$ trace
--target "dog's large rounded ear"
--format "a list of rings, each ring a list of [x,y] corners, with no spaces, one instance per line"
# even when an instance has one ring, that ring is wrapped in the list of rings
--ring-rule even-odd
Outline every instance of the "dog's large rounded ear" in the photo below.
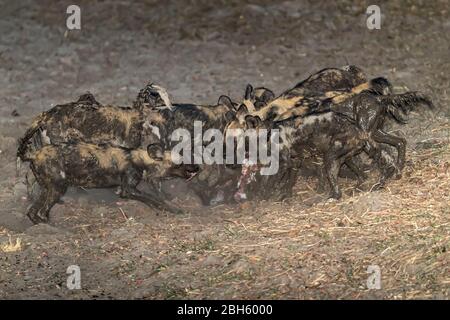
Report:
[[[218,100],[218,105],[224,105],[228,107],[229,109],[233,109],[234,107],[233,103],[230,97],[229,97],[225,95],[221,95]]]
[[[257,116],[247,115],[245,118],[246,125],[248,129],[255,129],[260,127],[262,123],[261,119]]]
[[[258,110],[259,109],[263,107],[276,98],[274,92],[266,88],[262,87],[255,89],[255,106]]]
[[[249,113],[248,108],[243,104],[241,104],[237,110],[236,116],[238,116],[236,117],[242,116]]]
[[[252,85],[248,84],[246,88],[245,95],[244,94],[244,99],[249,100],[255,99],[254,98],[255,94]]]
[[[154,144],[149,144],[147,147],[147,152],[150,158],[159,160],[163,160],[164,156],[164,152],[163,149],[160,144],[156,143],[152,143]]]
[[[273,100],[275,97],[275,93],[272,91],[266,88],[262,88],[263,90],[263,91],[259,99],[262,102],[266,104]]]

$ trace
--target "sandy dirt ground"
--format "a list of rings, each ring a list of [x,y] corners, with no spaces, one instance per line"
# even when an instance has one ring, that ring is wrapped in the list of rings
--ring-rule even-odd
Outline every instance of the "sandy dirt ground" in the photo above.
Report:
[[[82,13],[82,30],[66,32],[66,7],[74,1],[1,1],[0,5],[0,299],[138,298],[153,299],[202,299],[206,298],[279,299],[407,299],[411,298],[448,299],[450,290],[450,190],[449,73],[450,17],[448,1],[379,1],[383,18],[381,30],[367,30],[366,1],[253,1],[249,3],[233,1],[77,1]],[[50,225],[31,225],[25,215],[28,205],[23,171],[15,175],[16,140],[25,130],[34,116],[56,104],[72,101],[88,90],[104,104],[130,105],[140,88],[152,80],[167,88],[175,102],[214,103],[222,93],[240,101],[246,84],[263,85],[279,93],[321,68],[341,66],[346,64],[359,65],[371,76],[386,76],[398,91],[420,90],[430,95],[437,107],[433,112],[420,109],[413,113],[409,124],[389,129],[408,139],[407,162],[402,179],[389,182],[384,190],[368,192],[376,179],[376,171],[361,190],[353,190],[354,181],[342,179],[345,194],[342,200],[331,202],[314,192],[315,178],[300,178],[296,186],[295,197],[283,203],[251,202],[238,206],[201,207],[187,190],[177,186],[176,201],[190,210],[186,215],[159,214],[138,202],[119,200],[111,190],[72,191],[52,211]],[[81,290],[68,290],[66,270],[72,264],[81,268]],[[381,273],[381,289],[367,289],[368,266],[378,265]]]

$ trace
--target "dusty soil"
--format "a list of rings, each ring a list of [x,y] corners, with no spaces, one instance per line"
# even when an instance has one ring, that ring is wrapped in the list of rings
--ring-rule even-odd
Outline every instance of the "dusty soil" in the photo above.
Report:
[[[254,1],[250,4],[234,1],[148,1],[108,1],[80,1],[83,30],[66,32],[66,7],[74,1],[0,1],[0,298],[150,298],[262,298],[327,299],[406,298],[449,299],[450,284],[449,256],[450,240],[450,146],[449,71],[450,17],[448,1],[398,1],[380,2],[383,18],[381,30],[367,30],[365,11],[370,3],[363,1],[288,1],[282,2]],[[86,91],[94,93],[102,103],[129,105],[141,87],[151,80],[168,88],[175,102],[213,103],[223,93],[239,101],[247,83],[267,86],[279,93],[321,68],[348,64],[360,65],[371,76],[387,76],[398,90],[421,90],[431,95],[437,107],[434,112],[414,112],[408,125],[391,128],[408,139],[407,165],[402,179],[390,182],[384,190],[369,192],[376,177],[376,171],[361,191],[353,189],[354,181],[342,179],[346,192],[342,201],[328,202],[314,191],[314,179],[298,179],[295,198],[283,203],[247,203],[241,206],[202,209],[185,191],[175,200],[189,208],[190,213],[185,215],[158,214],[138,202],[118,200],[112,191],[72,192],[52,210],[51,224],[32,226],[24,216],[28,205],[23,172],[15,178],[15,140],[23,133],[32,117],[55,104],[71,101]],[[68,265],[78,265],[81,269],[81,290],[69,290],[66,286]],[[366,284],[369,265],[379,265],[381,272],[381,290],[369,290]]]

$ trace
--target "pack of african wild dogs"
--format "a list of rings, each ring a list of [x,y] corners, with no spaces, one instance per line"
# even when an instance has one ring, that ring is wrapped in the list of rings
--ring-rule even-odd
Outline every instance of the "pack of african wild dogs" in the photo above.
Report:
[[[234,101],[224,94],[212,105],[172,102],[166,89],[155,84],[149,84],[140,91],[132,105],[127,107],[100,104],[91,93],[84,94],[74,102],[58,105],[38,115],[19,141],[18,152],[18,170],[22,162],[28,162],[30,169],[26,175],[32,202],[26,213],[33,223],[48,222],[50,211],[70,187],[95,188],[118,188],[121,197],[141,201],[155,210],[182,213],[184,209],[173,204],[159,186],[162,180],[173,179],[174,183],[183,179],[199,198],[204,206],[211,206],[221,203],[230,204],[261,199],[278,202],[294,196],[293,189],[299,175],[315,175],[318,181],[318,192],[327,192],[330,198],[339,199],[342,195],[339,185],[339,178],[344,175],[354,177],[357,187],[367,179],[367,171],[375,169],[379,172],[377,187],[383,187],[390,178],[400,178],[405,163],[406,139],[386,132],[385,123],[390,120],[403,124],[407,123],[411,110],[420,105],[433,107],[430,98],[419,92],[394,93],[392,84],[384,77],[368,79],[361,68],[354,66],[345,66],[340,68],[327,68],[317,72],[279,95],[266,88],[247,86],[240,101]],[[175,144],[174,135],[181,127],[189,136],[187,144],[199,144],[194,133],[199,122],[202,130],[214,129],[227,137],[229,132],[264,132],[278,132],[275,148],[271,142],[268,152],[277,153],[277,171],[262,175],[262,169],[268,164],[248,159],[248,144],[244,143],[242,161],[195,162],[186,160],[196,156],[172,152]],[[225,159],[225,153],[219,154],[216,149],[214,158]],[[259,140],[270,139],[274,135],[259,135]],[[201,148],[205,147],[206,141],[200,141]]]

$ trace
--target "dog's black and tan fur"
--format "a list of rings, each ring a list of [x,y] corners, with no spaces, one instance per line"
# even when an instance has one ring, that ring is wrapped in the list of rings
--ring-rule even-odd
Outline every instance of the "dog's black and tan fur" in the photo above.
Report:
[[[258,182],[248,187],[250,194],[257,198],[282,200],[291,194],[299,169],[306,166],[311,157],[315,159],[311,163],[324,162],[317,169],[319,176],[328,181],[331,187],[331,197],[338,198],[342,195],[337,181],[340,168],[345,163],[357,176],[359,183],[366,178],[364,172],[353,161],[354,157],[364,151],[380,168],[382,184],[392,173],[393,167],[399,176],[404,164],[406,141],[399,137],[385,133],[383,127],[386,119],[391,118],[401,123],[406,122],[409,111],[418,103],[432,104],[429,99],[419,93],[392,94],[392,87],[386,79],[378,78],[368,81],[362,70],[354,66],[347,66],[342,68],[329,68],[319,71],[277,97],[271,90],[263,87],[254,89],[248,84],[242,103],[236,105],[228,96],[221,96],[216,105],[203,105],[176,103],[172,104],[164,88],[151,84],[140,91],[132,108],[126,108],[102,105],[90,94],[83,95],[76,102],[57,106],[39,115],[19,142],[18,157],[24,161],[30,161],[33,172],[44,190],[28,213],[33,222],[46,221],[51,207],[70,185],[86,187],[101,187],[122,186],[122,196],[137,199],[160,208],[173,209],[164,199],[161,193],[143,194],[136,190],[137,182],[142,179],[143,172],[153,169],[151,176],[154,181],[160,178],[173,176],[188,177],[194,170],[192,166],[173,166],[165,157],[157,156],[151,149],[170,150],[177,141],[172,141],[172,133],[177,129],[184,128],[191,134],[192,144],[196,138],[194,134],[194,121],[202,121],[203,131],[211,128],[218,129],[226,134],[231,129],[264,128],[281,130],[280,170],[275,176],[260,177]],[[218,194],[225,194],[225,200],[232,200],[242,166],[238,165],[201,165],[196,175],[189,183],[207,206],[215,201]],[[381,145],[394,146],[397,150],[397,162],[394,166],[391,154],[383,153]],[[141,146],[152,146],[144,151]]]
[[[264,120],[277,117],[277,120],[287,119],[291,114],[287,112],[295,113],[296,116],[300,116],[315,113],[321,106],[320,102],[326,98],[343,99],[344,96],[358,93],[370,86],[362,70],[354,66],[346,66],[342,68],[329,68],[321,70],[302,81],[276,98],[272,100],[264,106],[260,107],[255,111],[248,107],[250,113]]]
[[[377,163],[381,173],[380,186],[392,175],[394,169],[399,177],[404,164],[406,143],[405,139],[383,132],[384,121],[389,117],[400,123],[404,123],[408,112],[418,103],[422,103],[433,106],[428,97],[416,92],[409,92],[402,94],[392,94],[391,84],[385,78],[377,78],[370,81],[370,87],[358,93],[348,94],[345,99],[327,98],[321,102],[321,110],[311,110],[310,115],[294,113],[295,109],[287,110],[288,116],[277,121],[277,116],[272,120],[265,120],[265,126],[281,129],[286,149],[291,151],[292,157],[301,159],[300,166],[304,167],[304,154],[321,154],[324,162],[323,168],[332,188],[331,197],[340,197],[340,193],[337,183],[337,175],[341,166],[345,163],[356,175],[360,184],[366,176],[362,171],[352,160],[354,156],[364,151]],[[398,152],[397,165],[393,164],[390,154],[383,154],[379,144],[386,144],[396,147]],[[257,115],[254,121],[261,121]],[[255,116],[247,116],[251,119]]]
[[[286,152],[288,158],[283,161],[290,161],[297,170],[305,166],[307,160],[311,163],[315,163],[319,161],[323,161],[323,166],[316,167],[319,178],[322,176],[327,179],[331,187],[331,192],[330,196],[334,198],[340,198],[341,194],[337,181],[339,170],[345,162],[354,170],[359,171],[359,168],[353,168],[352,158],[362,151],[369,138],[366,134],[350,121],[346,118],[330,111],[328,112],[310,115],[301,118],[301,124],[296,124],[297,118],[293,118],[277,122],[263,122],[257,117],[256,122],[261,126],[272,126],[269,128],[280,130],[280,152]],[[286,179],[287,184],[292,187],[295,181],[291,180],[291,174],[288,175],[281,169],[285,167],[280,164],[280,169],[276,177],[270,178],[273,180]],[[249,115],[247,119],[249,121],[255,119],[253,116]],[[315,159],[307,159],[307,155],[312,155]]]
[[[202,121],[204,130],[211,128],[223,130],[230,120],[234,119],[235,111],[235,104],[227,96],[221,96],[216,105],[172,104],[159,96],[161,88],[154,85],[147,85],[139,94],[132,108],[127,108],[112,106],[105,106],[95,102],[95,98],[91,95],[82,97],[76,102],[57,106],[37,116],[19,143],[18,158],[25,162],[24,155],[30,150],[38,150],[44,146],[51,144],[72,143],[107,144],[111,146],[133,149],[143,144],[160,143],[167,150],[171,149],[174,143],[171,139],[171,135],[174,130],[181,128],[187,129],[191,134],[193,140],[194,121]],[[153,185],[153,191],[160,197],[164,196]],[[207,175],[203,174],[193,179],[192,184]],[[159,88],[155,94],[155,87]],[[170,107],[164,107],[169,103]],[[203,185],[204,181],[198,183]]]
[[[34,152],[25,154],[23,160],[30,162],[30,166],[42,190],[39,197],[32,205],[27,214],[34,223],[47,222],[49,218],[49,213],[54,204],[63,196],[69,186],[89,188],[100,188],[121,187],[121,197],[141,201],[152,207],[173,212],[181,212],[181,210],[151,195],[140,192],[137,188],[145,173],[147,179],[173,176],[185,178],[189,177],[185,169],[173,164],[170,152],[164,152],[158,144],[148,145],[146,149],[138,148],[133,150],[117,147],[80,143],[63,143],[55,145],[47,145]]]
[[[143,114],[139,110],[132,108],[126,108],[114,106],[106,106],[88,103],[80,100],[76,102],[62,105],[58,105],[49,110],[42,113],[36,117],[22,139],[19,142],[18,156],[21,157],[27,150],[31,142],[36,149],[48,144],[67,142],[76,142],[81,141],[91,143],[110,143],[111,145],[130,148],[137,147],[141,144],[141,136],[145,120]]]
[[[156,128],[149,123],[154,122],[163,125],[164,119],[159,115],[160,111],[142,107],[126,108],[99,104],[91,93],[82,96],[75,102],[56,106],[40,114],[35,118],[23,137],[19,139],[17,168],[20,169],[20,162],[24,160],[25,154],[32,151],[36,151],[47,145],[66,143],[77,143],[81,142],[95,144],[106,144],[113,146],[133,149],[145,144],[155,143],[159,142]],[[38,192],[38,186],[29,174],[27,174],[27,185],[30,198],[34,198]]]
[[[395,147],[397,151],[397,159],[396,164],[390,163],[391,167],[390,173],[385,172],[381,177],[380,183],[383,184],[385,180],[395,172],[398,178],[400,177],[405,161],[406,143],[405,139],[392,134],[388,134],[384,130],[385,123],[387,119],[392,119],[398,123],[402,124],[406,124],[408,113],[419,104],[424,104],[432,108],[433,106],[430,98],[419,92],[408,92],[400,94],[385,94],[381,95],[370,90],[366,90],[358,94],[347,99],[340,103],[332,103],[331,110],[336,113],[344,115],[353,121],[358,127],[371,137],[374,143],[366,146],[365,151],[370,154],[379,162],[378,166],[380,170],[386,170],[382,164],[386,163],[386,159],[381,152],[380,144],[385,144]],[[381,88],[383,86],[390,88],[390,84],[385,78],[377,78]]]
[[[161,140],[168,149],[173,148],[173,141],[170,140],[171,134],[174,130],[181,128],[188,130],[192,139],[192,146],[194,143],[194,121],[201,121],[203,125],[203,131],[213,128],[225,133],[229,129],[241,128],[245,119],[240,116],[244,116],[248,113],[236,110],[238,105],[226,96],[220,96],[216,105],[202,105],[174,103],[172,110],[163,110],[159,113],[164,120],[164,126],[159,126],[158,130],[161,136]],[[218,201],[218,195],[223,198],[223,202],[232,202],[241,171],[241,165],[225,165],[213,164],[211,165],[199,165],[200,169],[197,175],[189,182],[189,186],[201,200],[204,205],[209,205]],[[242,104],[254,107],[255,109],[266,104],[274,98],[274,93],[268,89],[263,87],[253,89],[250,85],[246,90]],[[145,97],[140,103],[146,103]],[[156,122],[151,125],[158,126]]]

